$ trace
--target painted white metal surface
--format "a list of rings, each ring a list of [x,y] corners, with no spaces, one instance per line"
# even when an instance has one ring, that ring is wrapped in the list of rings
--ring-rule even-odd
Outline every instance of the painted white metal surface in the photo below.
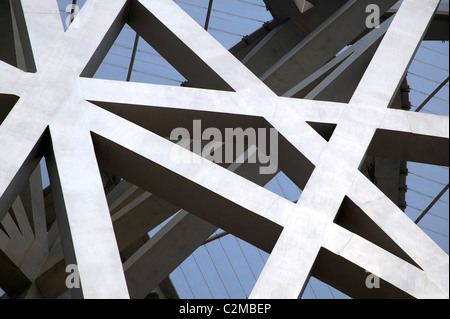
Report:
[[[177,187],[190,189],[187,195],[173,194],[167,186],[161,185],[161,195],[187,206],[192,214],[243,237],[255,245],[271,251],[270,257],[251,294],[251,298],[297,298],[304,288],[320,250],[324,248],[374,274],[411,296],[419,298],[448,298],[448,256],[360,173],[359,167],[378,129],[422,137],[424,141],[438,147],[442,141],[448,143],[448,117],[418,114],[411,116],[388,108],[440,1],[404,0],[349,104],[291,99],[276,95],[170,0],[139,0],[143,14],[164,27],[160,29],[175,38],[175,47],[196,56],[195,65],[209,68],[208,74],[220,87],[221,80],[235,91],[221,91],[216,87],[204,89],[170,87],[90,79],[79,76],[92,74],[95,64],[92,58],[100,56],[107,46],[104,41],[117,34],[124,22],[127,1],[88,1],[75,24],[64,33],[50,33],[55,19],[44,20],[41,15],[33,14],[35,2],[22,0],[37,69],[37,73],[27,73],[0,62],[0,92],[18,95],[20,99],[0,126],[0,151],[4,164],[0,170],[0,221],[4,216],[40,157],[33,151],[46,131],[51,141],[50,174],[60,187],[55,189],[55,202],[65,259],[79,266],[82,284],[82,296],[86,298],[125,298],[129,296],[94,150],[94,144],[99,148],[104,165],[115,169],[151,188],[162,182],[152,180],[152,173],[167,177]],[[194,163],[172,163],[169,154],[173,144],[162,137],[93,103],[104,105],[141,106],[151,111],[156,107],[168,112],[174,109],[199,113],[207,111],[216,122],[225,114],[264,119],[278,130],[315,167],[297,204],[290,202],[210,162]],[[346,197],[367,214],[421,269],[332,222]],[[306,121],[338,124],[328,143]],[[233,207],[234,211],[207,211],[205,207],[216,202],[223,207]],[[52,17],[56,14],[49,1],[41,9]],[[0,229],[0,239],[4,242],[6,238]],[[192,69],[186,68],[186,74],[193,73]],[[426,161],[434,162],[431,155]]]

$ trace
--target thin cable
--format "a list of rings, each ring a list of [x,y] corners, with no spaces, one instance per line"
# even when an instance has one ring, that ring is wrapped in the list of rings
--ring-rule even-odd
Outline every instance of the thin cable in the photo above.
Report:
[[[179,268],[180,269],[185,280],[191,293],[194,299],[195,297],[196,299],[196,297],[190,284],[189,281],[188,281],[186,276],[180,263]]]
[[[413,175],[426,180],[439,184],[443,186],[447,185],[446,184],[432,179],[421,175],[409,170],[408,173],[409,174]]]
[[[438,215],[429,211],[428,210],[427,215],[430,215],[440,219],[446,220],[448,221],[449,219],[445,217]],[[420,212],[421,214],[424,210],[421,208],[419,208],[412,205],[408,204],[408,208],[411,208]]]
[[[428,93],[414,88],[410,88],[411,91],[414,91],[423,95],[428,96],[432,93]],[[449,103],[448,102],[450,101],[443,98],[437,96],[433,96],[433,98],[441,101]]]
[[[429,198],[433,199],[436,197],[432,197],[434,196],[415,190],[410,188],[408,188],[408,191],[412,191],[413,192]],[[444,203],[448,205],[450,203],[441,199],[438,199],[438,201]],[[445,189],[447,187],[448,185],[447,186],[443,188]]]
[[[209,257],[211,260],[217,273],[224,288],[227,294],[229,299],[231,299],[231,296],[228,290],[220,273],[215,262],[210,253],[207,247],[207,245],[204,245],[205,248]]]
[[[416,207],[412,205],[408,204],[407,207],[408,208],[410,208],[418,211],[421,212],[423,211],[423,209]]]
[[[427,215],[430,215],[440,219],[442,219],[446,221],[450,220],[449,219],[442,216],[440,216],[431,212],[428,212]],[[418,211],[422,213],[423,211],[423,209],[418,208],[409,204],[408,203],[408,208],[411,208]]]
[[[211,27],[208,29],[211,30],[219,32],[228,34],[236,36],[243,37],[244,35],[236,33],[223,30]]]
[[[143,74],[149,76],[151,76],[167,80],[179,83],[183,83],[183,81],[167,77],[166,77],[152,73],[150,73],[135,69],[133,69],[134,72]],[[115,64],[108,62],[103,62],[104,64],[109,65],[113,67],[119,68],[121,69],[128,70],[128,68]]]
[[[448,234],[444,234],[434,230],[428,228],[421,225],[418,226],[422,229],[424,229],[440,235],[447,238],[450,236]]]
[[[333,293],[330,286],[328,285],[326,285],[328,288],[334,300],[335,298],[336,300],[336,298]]]
[[[422,110],[435,115],[442,115],[440,114],[439,114],[428,109],[424,107],[423,106]],[[417,106],[413,105],[411,105],[411,108],[418,108]]]
[[[135,58],[135,61],[137,61],[148,64],[156,66],[165,68],[170,69],[168,65],[164,64],[155,63],[153,62],[147,61],[137,58]],[[129,57],[124,55],[113,52],[109,52],[108,54],[109,54],[121,57],[126,58],[128,59]]]
[[[243,37],[245,35],[237,33],[233,32],[227,31],[220,29],[209,27],[208,26],[208,30],[212,30],[220,32],[227,34]],[[236,24],[237,22],[234,20],[228,19],[223,17],[215,16],[215,19],[217,19],[229,22]],[[126,25],[125,24],[125,28],[132,30],[133,30],[132,28]],[[238,23],[240,23],[239,21]],[[151,52],[150,54],[152,54]]]
[[[249,1],[241,0],[235,0],[235,1],[244,3],[252,5],[263,8],[266,8],[266,6],[261,4],[254,3]]]
[[[312,284],[310,280],[308,283],[309,287],[310,285],[311,290],[313,293],[316,299],[319,299],[316,294],[312,286]]]
[[[449,69],[446,69],[442,67],[436,65],[419,59],[417,58],[415,58],[414,61],[430,66],[443,71],[449,72]]]
[[[416,224],[421,220],[434,205],[437,201],[439,201],[441,196],[449,189],[449,185],[448,183],[434,199],[433,197],[433,200],[422,213],[415,221]]]
[[[440,182],[425,176],[423,176],[414,172],[410,171],[408,171],[408,174],[410,174],[418,177],[421,178],[425,179],[429,181],[440,185],[445,186],[445,183]]]
[[[216,12],[217,13],[235,17],[246,20],[256,21],[257,22],[264,23],[265,21],[257,19],[251,18],[244,16],[238,15],[233,13],[220,10],[212,9],[212,12]],[[199,5],[197,5],[183,1],[179,0],[173,0],[177,3],[185,4],[186,5],[203,9],[207,10],[209,8]]]
[[[414,76],[419,77],[426,80],[439,84],[442,83],[437,80],[433,79],[427,77],[410,71],[407,72],[407,73]],[[448,87],[448,84],[444,85],[447,87]]]
[[[160,55],[156,53],[144,50],[138,49],[137,48],[136,52],[145,54],[150,55],[153,57],[157,57],[162,60],[168,63],[162,64],[161,64],[144,60],[143,59],[135,58],[135,61],[139,61],[148,64],[154,65],[171,70],[174,70],[178,72],[175,68],[174,68]],[[132,50],[132,48],[120,43],[114,43],[113,46],[123,48],[128,50]],[[129,59],[127,58],[129,57],[115,52],[110,52],[107,54],[112,54],[118,56]],[[151,74],[156,75],[153,73],[146,73],[142,71],[140,72],[146,74]],[[172,79],[170,80],[174,80],[177,81],[179,80]],[[181,83],[184,81],[179,81]],[[133,70],[136,71],[136,69]],[[158,76],[161,77],[163,76]],[[171,78],[166,78],[169,79]]]
[[[206,286],[207,287],[210,294],[213,299],[215,299],[213,294],[208,283],[208,282],[204,276],[204,275],[196,259],[194,253],[196,252],[192,253],[192,255],[191,255],[194,260],[195,263],[202,277],[204,282],[205,282]]]
[[[237,274],[233,264],[232,264],[230,259],[222,243],[221,238],[218,239],[218,240],[224,252],[226,257],[232,268],[234,274],[237,279],[241,289],[246,297],[248,297],[247,293],[245,291],[238,275]]]
[[[448,57],[449,55],[446,53],[430,48],[422,45],[421,48],[423,48],[429,50],[433,52],[438,53],[444,56]]]
[[[75,13],[77,4],[77,0],[73,0],[72,3],[72,8],[70,14],[70,24],[72,23],[75,17]]]
[[[430,215],[443,220],[448,221],[449,221],[449,218],[446,218],[442,216],[440,216],[436,214],[429,212],[428,211],[427,215]]]
[[[233,236],[235,239],[238,245],[241,252],[245,259],[249,269],[250,269],[250,270],[255,281],[256,283],[257,278],[255,277],[257,277],[254,273],[253,269],[251,267],[246,255],[243,250],[238,240],[235,236]]]
[[[224,231],[220,233],[212,236],[205,241],[202,245],[205,245],[213,241],[217,240],[217,239],[225,236],[229,234],[228,232]]]

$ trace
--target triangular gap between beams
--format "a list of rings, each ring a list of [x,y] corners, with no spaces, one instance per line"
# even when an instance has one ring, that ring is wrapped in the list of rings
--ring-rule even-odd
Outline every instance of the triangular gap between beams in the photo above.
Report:
[[[299,299],[351,299],[351,297],[345,294],[339,290],[334,287],[329,285],[318,279],[312,276],[310,276],[306,287],[303,292],[299,297]]]
[[[24,13],[20,1],[0,1],[0,36],[2,43],[0,47],[0,60],[1,60],[26,72],[36,72],[36,67],[26,24]]]
[[[44,189],[48,179],[44,158],[43,156],[32,171],[31,175],[27,179],[24,185],[15,198],[4,219],[0,221],[0,229],[10,238],[14,240],[19,240],[18,235],[29,240],[32,238],[38,240],[44,247],[47,242],[47,235],[48,229],[45,225],[45,220],[51,217],[52,207],[45,207],[45,194],[47,193]]]
[[[327,141],[329,141],[337,125],[332,123],[325,123],[317,122],[307,121],[307,125],[308,124],[320,135]]]
[[[266,251],[271,251],[282,230],[281,226],[259,215],[253,213],[248,209],[192,180],[188,177],[183,176],[171,169],[161,165],[129,149],[95,133],[91,133],[99,167],[123,178],[172,204],[185,210],[208,222],[232,233],[238,237]],[[243,223],[252,223],[255,231],[249,233],[242,228]],[[161,180],[166,181],[161,184]]]
[[[265,186],[265,188],[295,203],[297,203],[301,195],[302,191],[284,172],[280,170]]]
[[[0,60],[17,67],[16,54],[15,40],[14,27],[14,20],[11,13],[11,9],[9,1],[0,1],[0,25],[2,44],[0,48]]]
[[[127,23],[153,48],[171,65],[189,82],[189,86],[200,88],[230,91],[234,90],[226,82],[185,43],[181,40],[161,21],[150,12],[138,1],[131,1]]]
[[[125,81],[128,79],[128,73],[131,72],[131,81],[149,83],[171,85],[178,86],[187,80],[174,68],[155,50],[139,36],[138,46],[136,52],[134,52],[134,44],[137,34],[126,22],[129,9],[131,5],[131,1],[118,16],[110,29],[85,68],[80,76],[85,77],[91,77],[110,80]],[[77,25],[72,25],[72,23],[79,23],[78,19],[73,20],[78,14],[82,14],[82,8],[88,0],[58,0],[58,5],[65,32],[69,26],[77,28]]]
[[[131,183],[124,179],[121,179],[113,185],[108,186],[109,190],[105,189],[106,196],[120,253],[123,254],[122,258],[128,258],[135,248],[140,247],[148,238],[147,234],[160,225],[164,223],[180,210],[179,208],[149,192]],[[101,170],[102,178],[105,173],[118,181],[119,178],[110,173],[105,170]]]
[[[168,28],[137,1],[133,1],[128,4],[127,11],[120,14],[80,76],[123,81],[129,80],[135,82],[139,82],[170,85],[178,86],[183,85],[199,88],[233,91],[231,87],[194,52]],[[134,50],[136,42],[136,35],[138,35],[136,50]],[[129,77],[130,67],[131,65],[131,77]]]
[[[346,196],[343,201],[334,220],[334,223],[358,235],[389,252],[407,262],[420,269],[421,269],[407,253],[402,250],[399,245],[383,231],[370,217],[349,198]]]
[[[154,49],[127,24],[125,24],[98,68],[93,77],[102,79],[122,81],[126,81],[130,74],[129,81],[147,83],[179,86],[187,80]],[[137,43],[135,42],[138,35]]]
[[[5,212],[12,211],[11,208],[14,204],[19,196],[23,195],[26,188],[29,187],[30,181],[38,166],[40,161],[44,155],[45,149],[48,144],[49,137],[47,128],[43,133],[29,153],[28,157],[24,161],[22,165],[17,172],[15,176],[5,191],[2,195],[2,199],[0,211]],[[25,218],[29,219],[28,223],[32,225],[32,217],[27,211],[27,215]],[[15,222],[18,227],[19,225],[18,220],[16,218]],[[27,209],[27,205],[25,205],[24,209]]]

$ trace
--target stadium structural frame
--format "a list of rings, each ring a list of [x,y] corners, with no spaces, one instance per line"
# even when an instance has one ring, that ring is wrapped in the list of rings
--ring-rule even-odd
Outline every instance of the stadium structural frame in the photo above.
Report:
[[[312,9],[301,12],[289,1],[265,1],[275,19],[229,52],[171,0],[141,0],[87,1],[65,33],[56,0],[0,1],[2,32],[0,56],[0,221],[0,287],[12,298],[147,298],[156,292],[167,297],[177,295],[167,276],[219,227],[271,254],[249,298],[299,298],[312,275],[355,298],[449,298],[449,256],[404,214],[404,162],[411,161],[448,166],[449,119],[445,116],[408,112],[406,72],[421,41],[429,35],[434,38],[440,36],[432,23],[443,24],[438,0],[404,0],[392,15],[393,0],[310,1]],[[223,132],[228,128],[276,129],[279,133],[278,166],[303,192],[295,203],[262,188],[274,175],[259,173],[259,163],[238,163],[238,156],[248,156],[250,145],[244,154],[235,154],[235,163],[217,164],[192,153],[193,162],[174,162],[172,151],[190,147],[190,139],[175,143],[167,138],[175,127],[190,130],[194,118]],[[92,77],[126,22],[188,80],[182,87],[94,79]],[[367,4],[377,4],[385,18],[379,28],[369,29],[365,26]],[[66,265],[76,265],[82,287],[67,288]],[[52,186],[42,192],[40,162],[44,156]],[[365,282],[369,273],[383,281],[379,289],[369,289]],[[151,239],[146,233],[177,212],[175,216]],[[370,163],[387,171],[378,177],[379,185],[374,184]]]

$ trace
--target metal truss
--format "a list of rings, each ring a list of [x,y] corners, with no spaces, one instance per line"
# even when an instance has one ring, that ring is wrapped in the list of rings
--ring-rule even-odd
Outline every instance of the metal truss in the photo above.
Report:
[[[361,173],[360,166],[368,154],[448,166],[449,117],[409,112],[389,108],[438,5],[438,0],[404,0],[395,17],[357,43],[333,65],[324,63],[322,71],[335,70],[324,81],[332,81],[340,66],[344,69],[377,39],[383,38],[348,103],[292,98],[306,84],[289,77],[294,70],[282,70],[295,53],[317,47],[313,36],[268,70],[256,76],[170,0],[89,0],[65,33],[55,0],[11,1],[20,35],[22,49],[31,48],[32,58],[24,54],[22,70],[0,61],[0,95],[18,97],[0,126],[0,220],[4,221],[0,234],[0,265],[3,289],[15,297],[40,297],[57,296],[64,292],[63,279],[54,277],[48,269],[55,264],[77,264],[82,287],[71,289],[72,297],[97,298],[143,298],[185,258],[219,227],[270,253],[269,258],[251,294],[250,298],[298,298],[312,274],[357,297],[449,298],[449,257],[382,192]],[[224,167],[209,161],[174,163],[170,157],[171,149],[184,147],[166,139],[174,127],[191,127],[193,119],[200,119],[204,125],[222,130],[228,127],[276,128],[280,134],[279,165],[304,192],[295,204],[261,187],[271,176],[245,177],[245,165]],[[91,78],[126,21],[187,78],[193,87],[180,87],[104,80]],[[37,166],[43,155],[47,159],[57,224],[48,231]],[[156,236],[146,242],[122,263],[120,253],[158,223],[178,211],[178,206],[184,209]],[[142,203],[157,205],[162,213],[150,220],[128,213]],[[106,195],[99,167],[125,179]],[[335,128],[328,142],[311,126],[309,122],[335,124]],[[368,289],[363,283],[368,271],[383,280],[381,289]],[[345,21],[346,10],[365,1],[348,1],[330,21]],[[130,231],[133,220],[145,226],[139,232]],[[332,24],[326,24],[314,32],[327,32]],[[309,94],[319,95],[325,84]],[[390,7],[388,1],[379,1],[381,6]],[[313,73],[306,82],[320,77]]]

